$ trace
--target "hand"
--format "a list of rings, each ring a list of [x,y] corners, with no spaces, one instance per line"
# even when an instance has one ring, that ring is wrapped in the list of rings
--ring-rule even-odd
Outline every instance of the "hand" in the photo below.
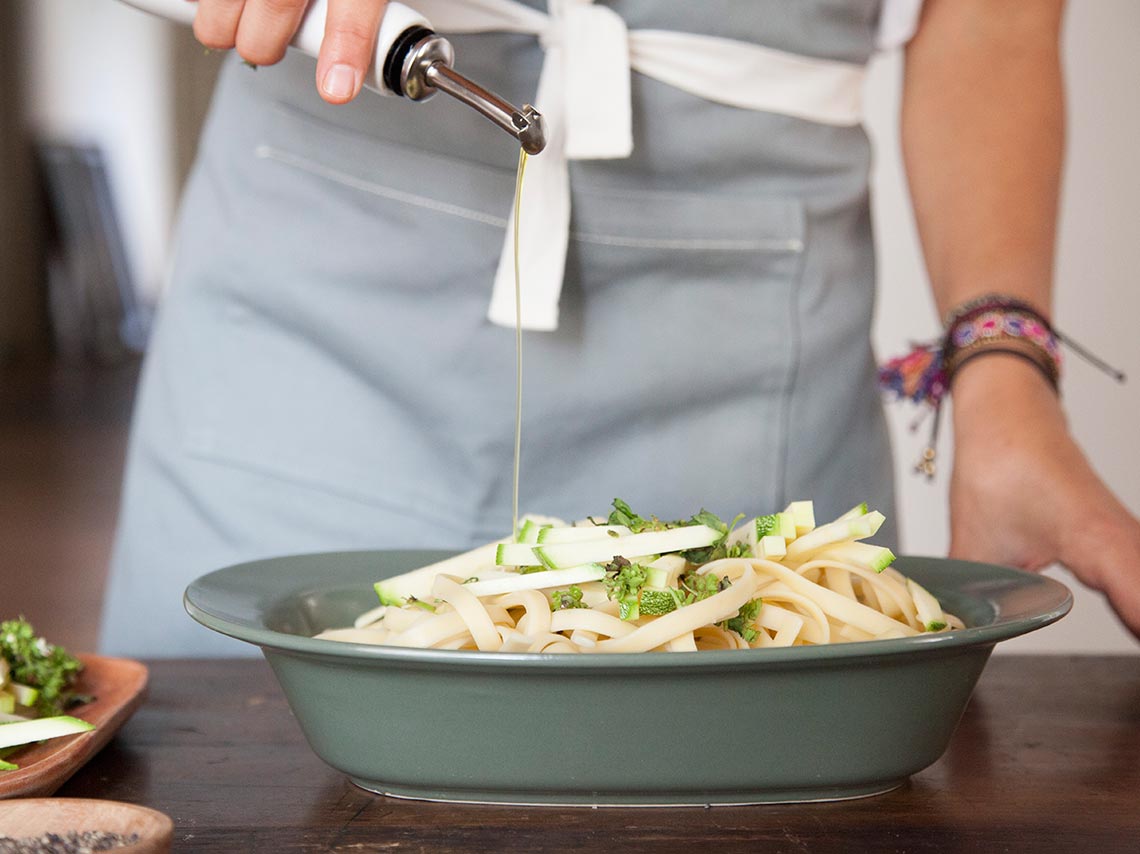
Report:
[[[1010,565],[1036,571],[1058,561],[1086,585],[1105,593],[1122,622],[1140,639],[1140,524],[1096,475],[1071,436],[1056,395],[1035,368],[1014,356],[988,355],[966,364],[955,378],[953,390],[955,454],[950,493],[952,557]]]
[[[195,35],[202,44],[213,49],[227,50],[233,48],[247,61],[255,65],[272,65],[281,60],[301,21],[309,0],[200,0],[194,24]],[[351,101],[360,91],[366,72],[372,62],[378,29],[388,0],[329,0],[326,27],[316,72],[317,88],[322,98],[334,105]]]

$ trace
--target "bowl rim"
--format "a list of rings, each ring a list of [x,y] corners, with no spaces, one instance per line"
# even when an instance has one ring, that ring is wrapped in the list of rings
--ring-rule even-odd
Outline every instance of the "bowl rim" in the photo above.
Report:
[[[409,648],[328,640],[277,631],[250,620],[232,620],[201,600],[220,579],[280,562],[421,553],[433,559],[459,551],[423,550],[357,550],[289,555],[239,563],[203,575],[186,587],[182,605],[193,620],[216,632],[273,651],[363,662],[388,662],[392,664],[502,669],[533,668],[581,671],[740,666],[809,666],[904,655],[928,654],[988,646],[1040,629],[1066,616],[1073,604],[1072,592],[1064,584],[1048,576],[999,565],[919,555],[900,555],[895,565],[916,562],[957,565],[994,574],[1008,582],[1006,590],[991,590],[986,602],[996,609],[992,623],[955,630],[892,639],[781,648],[679,652],[664,654],[628,653],[577,655],[550,653],[513,653]],[[1021,606],[1007,615],[1000,594],[1024,589],[1027,582],[1038,588],[1035,607]],[[313,590],[313,585],[290,589],[284,583],[278,601]]]

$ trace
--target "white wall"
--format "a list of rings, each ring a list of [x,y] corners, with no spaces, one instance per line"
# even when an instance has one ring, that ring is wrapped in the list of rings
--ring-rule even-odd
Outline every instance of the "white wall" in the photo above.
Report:
[[[1135,323],[1140,314],[1140,233],[1140,160],[1137,156],[1140,133],[1140,53],[1135,46],[1140,27],[1140,5],[1133,0],[1070,2],[1064,44],[1069,122],[1068,147],[1057,264],[1055,316],[1058,327],[1131,375],[1129,384],[1119,386],[1068,352],[1062,390],[1072,429],[1100,474],[1134,513],[1140,513],[1140,345]],[[930,339],[938,334],[937,319],[920,256],[900,162],[897,130],[901,58],[897,53],[877,60],[868,83],[869,125],[878,149],[874,186],[881,282],[874,340],[881,357],[906,352],[910,341]],[[933,486],[909,473],[925,436],[907,431],[916,410],[896,405],[891,412],[897,462],[903,548],[914,554],[945,554],[949,541],[946,467]],[[1140,652],[1140,647],[1120,625],[1099,595],[1082,587],[1062,568],[1048,570],[1075,590],[1074,612],[1054,626],[998,647],[1002,652]],[[939,455],[950,454],[951,432],[945,429]]]
[[[170,30],[167,24],[113,0],[24,0],[26,27],[23,42],[29,67],[29,89],[25,98],[33,129],[53,140],[92,142],[104,147],[134,281],[143,297],[155,301],[164,277],[176,189],[173,132],[170,105]]]

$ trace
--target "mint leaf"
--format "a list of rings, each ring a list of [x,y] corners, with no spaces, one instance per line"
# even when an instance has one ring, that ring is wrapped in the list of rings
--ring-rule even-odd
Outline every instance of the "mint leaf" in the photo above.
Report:
[[[762,599],[755,599],[742,606],[737,616],[730,619],[721,624],[723,628],[736,632],[748,643],[753,643],[759,635],[755,622],[762,605]]]

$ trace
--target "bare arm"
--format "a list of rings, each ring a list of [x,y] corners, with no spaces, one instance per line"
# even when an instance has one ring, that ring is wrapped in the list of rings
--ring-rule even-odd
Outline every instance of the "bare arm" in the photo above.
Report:
[[[1063,97],[1058,45],[1063,0],[928,0],[921,27],[907,51],[903,115],[903,148],[920,235],[940,313],[982,292],[1009,292],[1047,310],[1050,303],[1054,242],[1064,130]]]
[[[1003,292],[1027,300],[1048,316],[1051,304],[1053,261],[1064,132],[1063,98],[1059,46],[1064,0],[927,0],[920,29],[907,51],[902,135],[912,198],[935,299],[941,312],[985,292]],[[951,489],[951,555],[1039,569],[1058,560],[1087,584],[1106,593],[1121,619],[1140,638],[1140,525],[1101,482],[1072,439],[1056,395],[1035,368],[1014,356],[997,354],[966,363],[953,384],[955,455]]]

